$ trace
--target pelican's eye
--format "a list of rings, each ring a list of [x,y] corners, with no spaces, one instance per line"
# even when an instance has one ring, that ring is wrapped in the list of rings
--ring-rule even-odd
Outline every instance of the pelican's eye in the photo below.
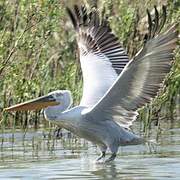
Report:
[[[47,98],[50,100],[54,101],[56,99],[52,96],[54,95],[51,95]]]

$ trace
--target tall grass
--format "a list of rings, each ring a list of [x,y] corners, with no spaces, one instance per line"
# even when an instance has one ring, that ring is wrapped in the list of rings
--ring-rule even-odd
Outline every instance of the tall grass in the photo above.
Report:
[[[57,89],[70,89],[74,98],[74,104],[78,104],[82,93],[82,80],[77,47],[75,40],[75,34],[65,11],[65,6],[73,4],[78,1],[68,1],[70,2],[55,0],[51,1],[47,0],[38,1],[10,0],[2,0],[0,3],[0,104],[1,112],[0,117],[3,121],[2,128],[19,127],[23,128],[32,127],[49,127],[53,126],[41,118],[40,112],[19,112],[11,114],[2,113],[3,108],[47,93]],[[149,1],[135,1],[115,0],[111,1],[104,0],[100,1],[84,1],[85,4],[94,5],[98,5],[103,12],[104,8],[105,12],[108,16],[113,30],[121,40],[123,45],[125,46],[130,57],[133,57],[142,45],[142,40],[146,30],[146,8],[153,9],[154,4],[160,6],[165,2]],[[165,107],[169,110],[165,116],[173,117],[174,113],[175,105],[179,99],[177,99],[180,88],[180,76],[179,55],[177,52],[176,61],[170,74],[165,82],[165,86],[161,92],[159,97],[150,105],[140,112],[141,117],[147,126],[153,118],[158,117]],[[178,20],[180,16],[178,7],[178,2],[167,1],[169,14],[168,25]]]

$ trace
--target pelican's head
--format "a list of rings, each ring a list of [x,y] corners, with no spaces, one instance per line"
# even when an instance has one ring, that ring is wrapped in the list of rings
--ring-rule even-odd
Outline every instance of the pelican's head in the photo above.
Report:
[[[54,91],[44,96],[42,96],[38,98],[15,105],[4,109],[6,111],[19,111],[36,110],[45,109],[45,110],[53,112],[54,111],[62,111],[66,109],[72,104],[72,100],[70,91],[66,90],[56,90],[58,91]]]
[[[57,104],[58,105],[48,106],[46,107],[44,111],[44,115],[47,120],[54,120],[58,117],[60,116],[61,112],[62,112],[69,108],[70,107],[72,103],[72,99],[70,91],[66,90],[56,90],[58,91],[54,91],[48,94],[48,96],[52,96],[55,101]]]

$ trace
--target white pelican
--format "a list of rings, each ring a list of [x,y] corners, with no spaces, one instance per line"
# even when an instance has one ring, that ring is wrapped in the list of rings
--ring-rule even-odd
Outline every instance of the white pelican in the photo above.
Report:
[[[145,142],[142,138],[132,133],[129,129],[138,114],[137,110],[142,107],[147,103],[151,101],[152,98],[156,96],[166,75],[170,70],[173,58],[173,52],[176,46],[177,39],[178,35],[176,25],[173,26],[162,34],[161,30],[165,23],[166,17],[166,9],[164,5],[161,18],[155,6],[155,17],[153,21],[148,10],[148,14],[149,32],[146,34],[143,48],[137,54],[130,62],[125,51],[118,41],[118,39],[112,32],[109,24],[106,18],[100,18],[98,10],[92,9],[89,13],[84,6],[75,5],[72,9],[66,8],[76,32],[77,41],[80,53],[80,59],[83,76],[83,95],[79,106],[71,107],[72,99],[70,91],[66,90],[58,90],[33,100],[4,109],[7,111],[32,110],[45,108],[44,113],[46,119],[51,122],[57,124],[81,137],[86,139],[98,145],[102,153],[98,160],[104,159],[108,147],[112,154],[105,162],[114,161],[119,145],[131,145]]]

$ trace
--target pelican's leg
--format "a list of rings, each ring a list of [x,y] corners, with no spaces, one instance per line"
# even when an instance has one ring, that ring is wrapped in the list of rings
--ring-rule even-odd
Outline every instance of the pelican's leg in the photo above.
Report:
[[[108,146],[100,146],[101,154],[96,160],[96,162],[100,162],[101,159],[105,158],[107,147]]]
[[[106,152],[104,151],[102,151],[100,156],[95,160],[98,161],[99,161],[103,158],[105,158]]]
[[[112,154],[106,161],[105,159],[105,163],[108,163],[112,161],[116,158],[116,154],[118,150],[118,146],[113,144],[109,146],[110,150],[111,150]]]
[[[113,161],[116,157],[116,153],[112,153],[112,154],[106,161],[105,159],[105,163],[107,163]]]

